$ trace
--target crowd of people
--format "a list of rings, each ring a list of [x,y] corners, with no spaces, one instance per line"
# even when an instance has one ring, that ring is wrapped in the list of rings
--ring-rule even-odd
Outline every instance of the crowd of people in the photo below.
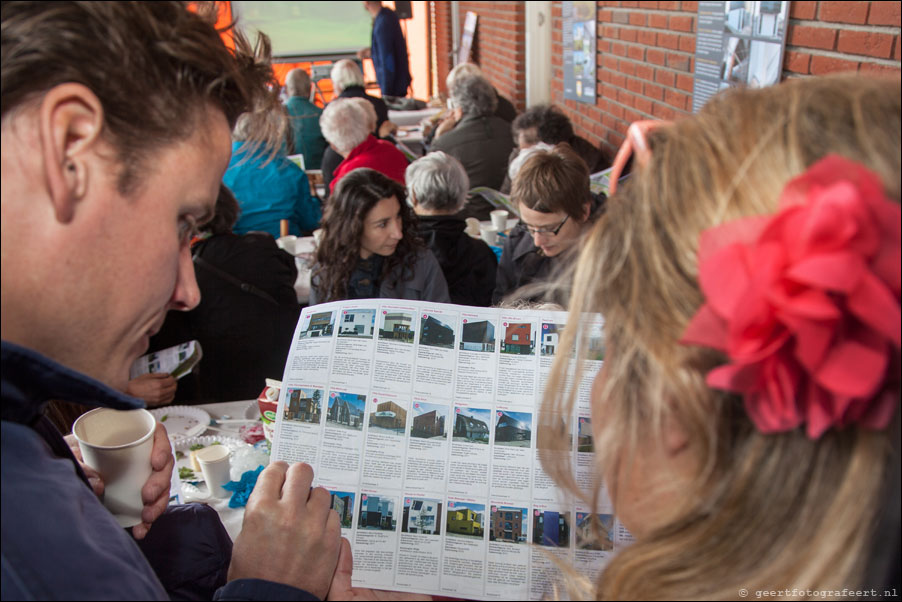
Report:
[[[7,2],[2,12],[2,582],[2,599],[92,598],[351,599],[377,595],[351,586],[353,559],[326,490],[315,486],[310,466],[273,461],[262,473],[247,506],[241,533],[232,545],[213,511],[204,507],[167,508],[173,459],[164,427],[157,425],[141,524],[124,531],[99,501],[102,485],[49,420],[49,402],[126,409],[144,407],[128,369],[153,338],[197,337],[222,368],[210,376],[228,390],[199,389],[198,397],[252,396],[228,367],[240,362],[228,350],[255,348],[260,373],[280,369],[298,312],[295,259],[276,246],[275,238],[321,230],[312,267],[310,303],[363,298],[400,298],[479,305],[550,300],[578,317],[585,311],[603,314],[606,355],[601,373],[583,376],[586,337],[565,328],[560,345],[577,351],[555,357],[538,426],[553,440],[570,437],[553,417],[572,414],[580,378],[592,378],[592,423],[597,460],[591,491],[575,486],[569,454],[549,454],[544,468],[560,485],[596,509],[604,488],[635,542],[612,558],[596,580],[570,567],[562,596],[595,599],[734,599],[749,591],[837,591],[900,586],[900,254],[901,103],[900,80],[855,75],[794,79],[766,89],[726,91],[678,122],[629,127],[615,170],[633,153],[631,172],[608,198],[592,195],[588,174],[611,163],[603,152],[576,135],[565,115],[553,106],[532,107],[517,118],[478,67],[458,68],[449,75],[450,109],[435,125],[429,153],[410,164],[394,143],[385,102],[366,93],[358,64],[340,61],[332,69],[337,95],[322,111],[310,102],[310,74],[290,72],[288,106],[281,105],[265,42],[253,46],[237,31],[228,49],[203,5],[188,9],[183,3]],[[488,218],[489,205],[467,193],[477,186],[503,189],[506,177],[520,222],[497,252],[466,233],[465,217]],[[376,21],[371,48],[385,96],[404,96],[411,79],[394,43],[396,18],[378,2],[365,3]],[[289,153],[330,174],[322,200]]]

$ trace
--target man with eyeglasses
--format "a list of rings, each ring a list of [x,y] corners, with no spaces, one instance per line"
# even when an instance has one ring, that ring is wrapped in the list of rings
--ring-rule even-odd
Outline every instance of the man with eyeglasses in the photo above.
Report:
[[[549,149],[536,151],[525,161],[513,181],[511,198],[517,205],[522,221],[512,232],[504,247],[498,269],[492,303],[548,300],[549,285],[562,271],[571,258],[570,252],[599,211],[590,192],[588,167],[566,142]],[[556,301],[564,301],[559,294],[553,294],[550,298]]]

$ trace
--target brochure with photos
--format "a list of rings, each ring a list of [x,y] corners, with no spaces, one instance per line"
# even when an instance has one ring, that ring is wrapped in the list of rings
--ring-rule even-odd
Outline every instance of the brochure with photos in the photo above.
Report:
[[[486,600],[542,599],[552,595],[563,577],[555,559],[562,560],[594,578],[619,546],[628,545],[632,536],[615,520],[605,492],[600,508],[593,510],[567,498],[542,468],[544,454],[569,454],[576,482],[588,490],[594,473],[590,410],[590,384],[604,357],[601,316],[586,316],[576,325],[567,325],[567,313],[474,307],[390,299],[373,299],[327,303],[302,310],[283,374],[272,457],[289,462],[305,461],[314,467],[317,484],[332,492],[332,507],[340,515],[343,534],[354,548],[354,586]],[[544,387],[564,328],[575,327],[588,339],[589,358],[579,385],[576,414],[551,418],[569,423],[570,438],[558,436],[550,446],[538,426]]]
[[[149,373],[168,373],[177,379],[181,378],[191,372],[203,356],[200,342],[193,340],[178,345],[144,355],[137,359],[130,369],[130,379]]]

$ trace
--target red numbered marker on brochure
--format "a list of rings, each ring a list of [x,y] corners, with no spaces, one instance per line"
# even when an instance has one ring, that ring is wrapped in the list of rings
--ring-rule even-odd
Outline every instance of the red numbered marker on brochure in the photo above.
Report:
[[[415,408],[419,408],[420,407],[419,403],[415,403],[414,406]]]
[[[543,324],[543,330],[547,330],[549,326],[547,325],[549,324]]]
[[[467,323],[467,319],[463,319],[463,323],[465,324]]]
[[[363,494],[361,498],[362,501],[366,501],[367,499],[367,495],[365,494]]]
[[[536,516],[540,516],[541,512],[538,510],[534,510],[534,515]]]
[[[501,418],[500,417],[502,416],[502,412],[501,411],[497,411],[496,413],[497,417]]]
[[[455,407],[455,412],[457,413],[461,413],[459,412],[461,411],[459,407],[457,407],[456,409]]]

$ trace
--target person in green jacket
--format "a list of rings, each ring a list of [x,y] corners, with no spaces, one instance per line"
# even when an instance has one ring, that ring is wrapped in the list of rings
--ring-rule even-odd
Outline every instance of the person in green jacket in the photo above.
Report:
[[[291,130],[291,144],[292,154],[303,154],[305,169],[320,169],[323,155],[327,143],[321,132],[319,124],[319,118],[323,110],[310,101],[311,88],[312,84],[310,76],[306,70],[299,68],[290,70],[286,76],[286,87],[289,97],[286,106],[290,118]]]

